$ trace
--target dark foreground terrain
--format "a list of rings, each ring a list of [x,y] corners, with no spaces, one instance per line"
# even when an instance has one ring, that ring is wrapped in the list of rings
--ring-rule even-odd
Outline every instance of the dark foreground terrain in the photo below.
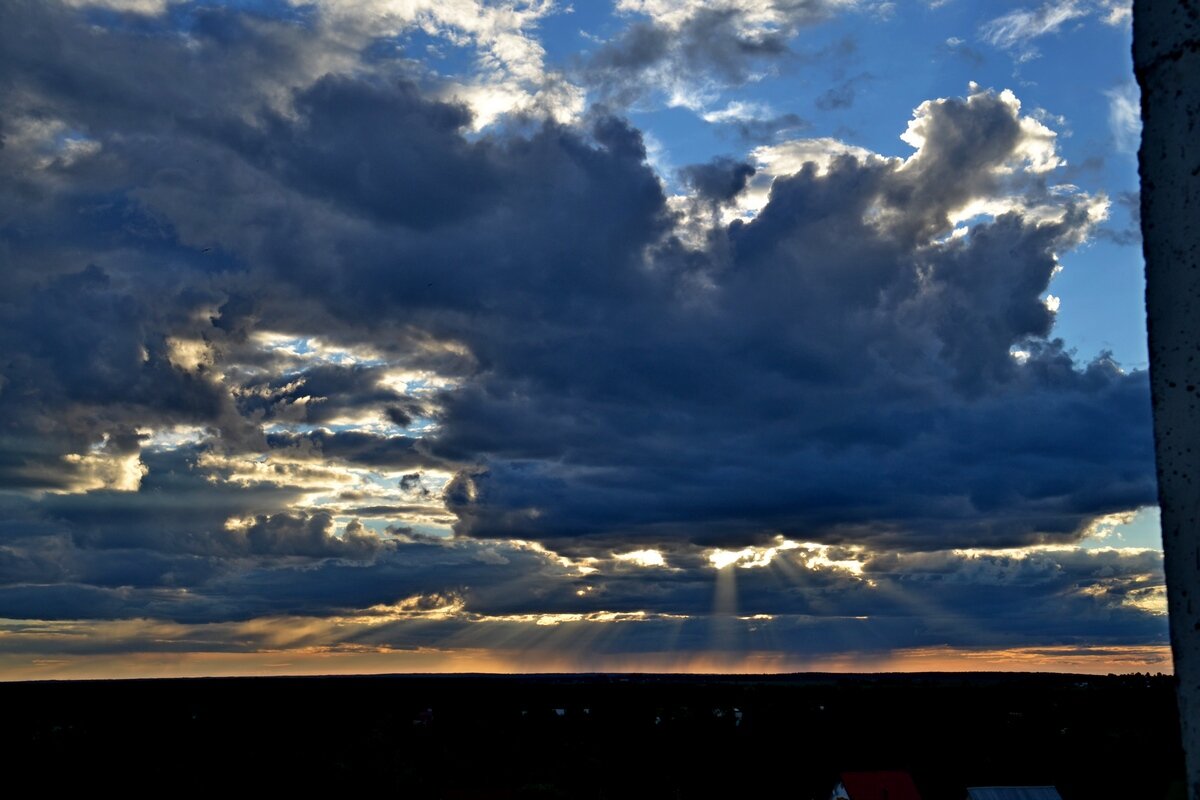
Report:
[[[843,676],[809,675],[751,677],[618,675],[266,678],[0,684],[0,755],[9,783],[21,775],[52,796],[66,790],[209,791],[373,791],[406,798],[693,798],[826,798],[840,770],[901,769],[910,770],[925,800],[962,800],[967,785],[1056,784],[1065,800],[1092,798],[1166,798],[1183,772],[1171,677],[968,674]]]

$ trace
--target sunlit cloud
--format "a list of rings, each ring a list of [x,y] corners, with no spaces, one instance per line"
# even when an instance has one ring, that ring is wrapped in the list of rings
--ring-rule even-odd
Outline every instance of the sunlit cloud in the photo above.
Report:
[[[666,560],[660,551],[652,549],[642,549],[614,555],[614,558],[619,561],[631,563],[641,567],[663,567],[667,566]]]
[[[712,550],[707,554],[707,558],[714,568],[721,570],[733,565],[745,569],[759,567],[764,567],[770,564],[777,552],[774,548],[756,548],[748,547],[737,551],[718,549]]]
[[[167,341],[168,349],[168,358],[171,364],[186,372],[198,372],[203,368],[212,366],[214,362],[214,356],[208,343],[199,339],[188,339],[177,337],[168,337]]]
[[[80,454],[68,454],[62,457],[66,467],[72,477],[70,489],[53,490],[60,493],[75,493],[99,490],[109,490],[121,492],[137,492],[147,469],[141,461],[138,453],[124,454],[115,454],[106,452],[102,449],[97,449],[91,452]]]

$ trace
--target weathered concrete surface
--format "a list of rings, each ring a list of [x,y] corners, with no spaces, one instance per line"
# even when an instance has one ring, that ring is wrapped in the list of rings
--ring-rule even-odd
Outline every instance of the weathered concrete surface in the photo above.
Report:
[[[1190,799],[1200,800],[1200,0],[1134,0],[1134,65],[1142,95],[1143,139],[1139,154],[1142,224],[1146,264],[1149,347],[1157,461],[1172,642],[1187,763]]]

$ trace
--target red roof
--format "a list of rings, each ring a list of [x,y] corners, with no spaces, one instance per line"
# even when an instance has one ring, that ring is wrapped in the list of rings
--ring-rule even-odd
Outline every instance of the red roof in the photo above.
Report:
[[[920,796],[910,775],[906,772],[894,771],[880,771],[876,772],[852,772],[842,773],[841,780],[850,800],[920,800]]]

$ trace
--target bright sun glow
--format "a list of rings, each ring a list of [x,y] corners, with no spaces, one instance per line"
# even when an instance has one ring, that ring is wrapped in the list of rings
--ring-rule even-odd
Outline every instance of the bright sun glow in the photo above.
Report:
[[[613,555],[616,560],[635,564],[642,567],[663,567],[667,565],[663,555],[660,551],[652,549],[644,549]]]

